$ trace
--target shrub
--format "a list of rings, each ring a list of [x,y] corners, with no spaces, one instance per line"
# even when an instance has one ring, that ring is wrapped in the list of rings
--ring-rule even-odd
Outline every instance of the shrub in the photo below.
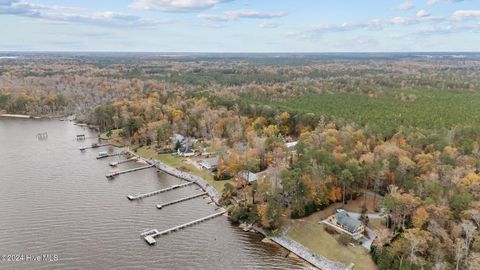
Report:
[[[325,226],[324,229],[327,233],[332,234],[338,234],[338,231],[335,229],[329,226]]]

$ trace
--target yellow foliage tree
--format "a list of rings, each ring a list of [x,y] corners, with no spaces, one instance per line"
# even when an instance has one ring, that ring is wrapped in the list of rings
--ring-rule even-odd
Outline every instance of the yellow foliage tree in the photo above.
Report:
[[[424,206],[417,208],[412,218],[412,221],[415,228],[422,228],[422,227],[430,217],[429,214],[425,208]]]

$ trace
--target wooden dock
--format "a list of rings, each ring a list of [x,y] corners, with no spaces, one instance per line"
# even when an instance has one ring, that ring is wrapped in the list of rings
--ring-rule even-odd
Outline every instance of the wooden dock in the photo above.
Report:
[[[121,161],[118,162],[118,164],[120,164],[127,163],[133,161],[137,161],[139,160],[135,157]]]
[[[195,183],[191,182],[183,184],[177,185],[176,185],[166,188],[143,194],[137,195],[129,195],[126,197],[130,200],[136,200],[141,199],[152,196],[162,193],[170,191],[176,189],[186,187]]]
[[[208,194],[207,192],[202,192],[204,193],[201,193],[187,197],[186,197],[176,200],[161,204],[156,204],[156,206],[158,209],[162,209],[164,207],[178,203],[193,199]]]
[[[95,158],[100,159],[106,158],[108,157],[119,156],[125,154],[122,152],[118,153],[115,153],[103,155],[97,155],[97,157]]]
[[[146,166],[141,167],[125,170],[121,171],[111,172],[107,173],[106,176],[108,178],[112,178],[118,175],[124,174],[141,170],[149,168],[154,167],[154,165],[148,165]]]
[[[99,144],[87,146],[81,146],[79,149],[82,151],[87,149],[91,149],[107,146],[111,145],[107,143],[103,143],[105,144]]]
[[[134,157],[132,158],[121,161],[113,161],[108,164],[112,167],[115,167],[121,164],[126,163],[132,161],[137,161],[138,159]]]
[[[191,221],[181,225],[179,225],[163,231],[159,231],[156,229],[150,230],[141,234],[141,235],[144,239],[149,245],[154,245],[156,242],[155,237],[156,237],[170,233],[199,223],[218,217],[226,213],[226,209],[222,209],[222,211],[218,212],[202,218]]]

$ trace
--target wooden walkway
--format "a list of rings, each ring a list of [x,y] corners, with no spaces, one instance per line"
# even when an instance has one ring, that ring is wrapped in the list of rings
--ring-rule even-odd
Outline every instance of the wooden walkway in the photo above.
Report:
[[[126,197],[130,200],[136,200],[141,199],[152,196],[162,193],[170,191],[176,189],[186,187],[195,183],[191,182],[183,184],[177,185],[176,185],[166,188],[143,194],[137,195],[129,195]]]
[[[87,149],[93,149],[101,147],[107,146],[111,145],[109,143],[105,143],[103,144],[98,144],[94,146],[93,145],[87,146],[83,146],[79,147],[80,151],[83,151]]]
[[[181,225],[179,225],[163,231],[159,231],[156,229],[150,230],[141,234],[141,235],[148,244],[153,245],[157,242],[154,238],[163,235],[168,234],[175,231],[194,225],[220,216],[227,212],[224,208],[222,211],[218,212],[202,218],[191,221]]]
[[[99,155],[95,158],[99,159],[108,158],[106,157],[120,156],[125,154],[125,152],[118,152],[120,153],[115,153],[103,155]]]
[[[120,164],[127,163],[133,161],[137,161],[139,160],[135,157],[121,161],[118,162],[118,164]]]
[[[108,178],[113,178],[115,176],[128,173],[137,171],[149,168],[154,167],[154,165],[148,165],[146,166],[141,167],[125,170],[121,171],[111,172],[107,173],[106,176]]]
[[[156,206],[158,209],[162,209],[164,207],[178,203],[193,199],[201,196],[209,194],[207,192],[203,192],[203,193],[196,194],[188,197],[186,197],[176,200],[161,204],[156,204]]]
[[[113,161],[108,164],[112,167],[115,167],[121,164],[133,161],[137,161],[138,159],[134,157],[132,158],[120,161]]]

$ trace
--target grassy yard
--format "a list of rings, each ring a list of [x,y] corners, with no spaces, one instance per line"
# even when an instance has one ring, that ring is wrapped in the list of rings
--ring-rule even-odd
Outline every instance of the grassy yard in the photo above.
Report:
[[[121,132],[122,132],[122,129],[114,129],[116,130],[111,130],[112,133],[111,136],[107,136],[108,132],[104,132],[100,134],[100,138],[104,140],[108,140],[110,139],[119,137]]]
[[[185,158],[170,154],[158,154],[155,150],[153,146],[145,146],[137,149],[137,154],[143,157],[148,158],[153,158],[159,160],[168,165],[183,171],[185,171],[197,176],[201,177],[207,181],[210,185],[214,187],[217,191],[222,192],[225,184],[233,180],[219,181],[215,181],[212,174],[208,171],[200,169],[191,164],[184,162]]]
[[[364,247],[358,246],[353,247],[340,245],[337,241],[338,235],[331,235],[324,230],[324,225],[317,222],[329,215],[333,209],[329,207],[326,211],[322,211],[300,220],[295,220],[287,232],[287,236],[305,246],[320,255],[332,260],[338,261],[346,264],[355,263],[355,268],[353,269],[366,270],[377,269],[368,252]]]
[[[122,131],[122,129],[114,129],[116,130],[111,130],[112,133],[111,136],[107,136],[108,132],[104,132],[99,135],[100,139],[105,140],[109,141],[107,142],[114,146],[121,147],[125,146],[125,144],[120,134]]]

